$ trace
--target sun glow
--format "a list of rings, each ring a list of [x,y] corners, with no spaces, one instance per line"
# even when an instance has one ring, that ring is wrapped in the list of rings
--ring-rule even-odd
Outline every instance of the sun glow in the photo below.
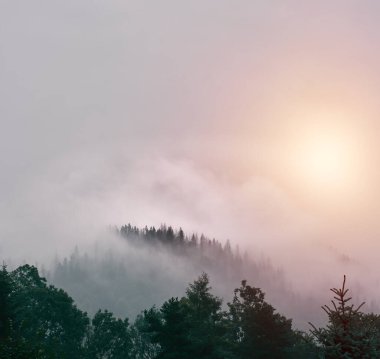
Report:
[[[327,204],[336,203],[347,200],[354,195],[357,189],[360,178],[360,170],[361,166],[360,159],[362,157],[358,147],[359,140],[358,134],[349,124],[349,120],[343,121],[337,116],[332,117],[325,116],[323,117],[315,118],[303,127],[299,126],[296,133],[292,136],[292,142],[293,180],[299,194],[306,197],[310,198],[315,202],[321,202]]]
[[[351,156],[349,147],[339,139],[331,139],[321,138],[307,144],[301,157],[301,165],[308,180],[313,182],[317,185],[332,187],[341,186],[345,184],[350,179],[353,170],[350,166],[350,160]]]

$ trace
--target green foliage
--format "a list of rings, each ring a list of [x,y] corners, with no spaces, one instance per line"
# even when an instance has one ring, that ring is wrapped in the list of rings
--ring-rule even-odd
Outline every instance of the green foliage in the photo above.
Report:
[[[360,311],[364,303],[355,308],[353,304],[349,304],[352,298],[347,296],[349,290],[345,288],[346,278],[345,275],[341,289],[334,288],[330,290],[334,293],[334,300],[332,300],[332,307],[325,305],[321,307],[328,314],[328,324],[326,328],[317,328],[310,323],[313,327],[312,332],[318,343],[323,347],[326,359],[353,359],[360,358],[367,359],[380,357],[380,344],[379,317],[372,315],[366,315]]]
[[[137,359],[151,359],[156,358],[160,350],[160,346],[153,340],[153,336],[149,329],[150,325],[144,316],[140,314],[137,317],[134,323],[130,328],[130,337],[132,345],[130,357]]]
[[[111,359],[128,358],[131,351],[132,346],[128,324],[128,320],[117,319],[108,311],[98,311],[90,323],[86,313],[79,310],[74,304],[73,299],[66,294],[63,290],[47,284],[45,279],[40,276],[36,267],[25,265],[8,274],[4,266],[0,274],[0,297],[1,309],[0,316],[2,327],[0,342],[0,358],[12,358],[28,359],[35,358],[63,358],[94,358]]]
[[[225,320],[225,313],[221,310],[222,300],[210,293],[209,278],[204,272],[194,283],[190,284],[186,292],[186,297],[182,299],[187,312],[189,331],[189,335],[192,345],[192,350],[197,357],[202,358],[223,358],[228,354],[225,352],[227,328]]]
[[[190,358],[190,341],[188,337],[187,313],[181,302],[176,298],[172,298],[165,302],[159,311],[155,308],[150,309],[144,313],[145,319],[149,325],[148,331],[152,333],[151,339],[153,343],[159,344],[160,349],[157,358],[167,359],[172,358],[179,358],[182,354],[184,359],[186,358]]]
[[[131,350],[131,343],[128,325],[128,320],[116,319],[113,314],[107,311],[101,311],[99,310],[92,320],[92,324],[88,339],[87,348],[87,357],[95,359],[114,359],[129,358],[129,354]]]
[[[0,345],[0,358],[8,359],[15,358],[19,359],[42,358],[46,358],[48,357],[42,348],[38,344],[29,342],[22,336],[18,335],[14,329],[14,320],[15,320],[18,308],[14,305],[12,296],[15,292],[17,282],[12,279],[11,275],[7,270],[5,265],[3,265],[0,275]]]
[[[224,314],[221,309],[222,302],[220,298],[214,296],[210,293],[209,280],[207,274],[202,274],[194,283],[190,284],[186,292],[186,296],[181,299],[173,298],[164,303],[160,310],[153,308],[144,312],[144,318],[149,324],[148,331],[152,333],[152,341],[159,344],[161,350],[156,358],[168,359],[181,358],[185,359],[196,358],[226,358],[227,356],[224,339],[225,339],[226,327],[224,320]]]
[[[275,312],[274,308],[264,300],[265,296],[263,292],[258,288],[247,285],[246,281],[242,281],[241,287],[235,290],[235,295],[232,303],[228,303],[231,319],[234,329],[234,334],[235,350],[238,354],[238,358],[286,358],[291,357],[292,348],[295,343],[294,334],[291,327],[291,320]]]
[[[297,359],[301,358],[306,359],[325,359],[324,353],[322,349],[317,345],[314,338],[311,334],[307,333],[297,330],[293,331],[294,341],[292,348],[288,349],[287,355],[291,358]]]
[[[4,265],[0,272],[0,358],[5,359],[123,359],[246,359],[250,358],[259,359],[337,359],[380,358],[380,315],[360,313],[360,308],[349,304],[348,291],[345,287],[345,279],[341,289],[331,289],[334,294],[333,307],[322,306],[330,319],[326,328],[318,329],[314,327],[310,335],[293,330],[291,321],[275,311],[273,307],[265,301],[265,296],[261,289],[249,286],[245,281],[236,289],[232,303],[228,303],[229,312],[222,311],[222,300],[212,294],[208,276],[204,273],[188,287],[183,298],[170,298],[158,309],[154,307],[138,316],[134,324],[130,326],[127,319],[123,320],[116,318],[111,312],[99,310],[90,321],[86,314],[77,308],[72,299],[62,290],[48,284],[35,267],[24,265],[9,273]]]
[[[9,304],[9,296],[11,292],[11,280],[7,271],[6,266],[3,265],[2,269],[0,271],[0,340],[3,340],[9,336],[10,326],[10,316],[11,316]]]
[[[87,315],[76,308],[71,298],[62,289],[58,289],[52,286],[48,286],[45,279],[40,277],[36,268],[28,265],[23,265],[10,274],[13,284],[13,288],[10,298],[10,303],[13,313],[12,325],[16,337],[20,338],[33,347],[38,346],[40,350],[44,352],[47,357],[58,358],[72,358],[82,354],[82,344],[84,340],[89,321]]]

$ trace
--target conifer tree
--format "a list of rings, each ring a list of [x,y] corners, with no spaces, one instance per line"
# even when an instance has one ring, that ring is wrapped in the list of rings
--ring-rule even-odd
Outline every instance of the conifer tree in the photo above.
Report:
[[[145,319],[148,324],[148,332],[152,333],[152,342],[160,345],[160,351],[157,358],[164,359],[174,359],[178,358],[185,359],[223,359],[228,357],[226,342],[226,333],[225,316],[221,309],[222,300],[211,294],[210,289],[208,276],[204,273],[197,280],[190,284],[186,292],[186,296],[180,299],[173,298],[163,304],[160,310],[154,308],[144,312]]]
[[[294,334],[291,328],[291,320],[286,318],[280,314],[275,312],[274,308],[264,300],[265,296],[261,289],[249,286],[243,279],[241,287],[235,290],[235,295],[232,303],[228,303],[230,310],[230,316],[234,330],[233,334],[235,345],[235,350],[239,358],[245,359],[256,358],[260,359],[273,358],[292,358],[292,348],[295,343],[295,339]]]
[[[379,332],[376,327],[376,323],[369,320],[369,317],[360,311],[361,307],[365,304],[364,302],[356,307],[352,304],[349,304],[352,298],[348,296],[348,289],[346,289],[346,276],[344,276],[342,288],[339,289],[335,288],[330,289],[333,293],[332,307],[327,305],[321,306],[328,316],[328,324],[326,328],[317,328],[311,323],[312,328],[311,332],[324,350],[326,359],[336,359],[340,358],[345,359],[371,359],[380,357],[380,341]]]

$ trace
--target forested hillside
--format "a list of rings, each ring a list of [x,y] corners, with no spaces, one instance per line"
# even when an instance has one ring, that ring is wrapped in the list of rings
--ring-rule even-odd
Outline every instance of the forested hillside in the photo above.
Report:
[[[85,251],[76,248],[68,258],[57,259],[50,270],[44,270],[43,274],[54,284],[65,289],[76,301],[80,308],[94,314],[98,308],[108,308],[119,316],[127,316],[133,318],[144,308],[157,304],[162,304],[168,296],[181,296],[187,284],[203,272],[209,273],[216,294],[224,299],[224,306],[237,284],[243,279],[265,290],[270,301],[285,314],[295,319],[296,327],[305,328],[308,320],[321,324],[321,316],[318,310],[319,302],[314,298],[307,295],[294,293],[290,284],[281,270],[277,268],[267,259],[262,257],[252,258],[246,253],[240,253],[238,246],[233,248],[228,240],[223,244],[218,240],[195,234],[185,234],[182,229],[175,230],[170,226],[163,225],[157,229],[153,227],[140,229],[129,224],[119,228],[111,229],[108,237],[109,245],[104,241]]]

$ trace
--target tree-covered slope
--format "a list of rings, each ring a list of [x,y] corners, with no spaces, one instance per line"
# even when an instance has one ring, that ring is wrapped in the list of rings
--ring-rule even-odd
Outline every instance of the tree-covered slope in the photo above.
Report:
[[[116,315],[134,317],[144,308],[157,304],[162,304],[168,296],[180,296],[185,289],[186,284],[203,272],[208,273],[213,283],[214,290],[224,301],[225,306],[238,282],[244,279],[265,290],[270,301],[283,312],[294,318],[296,325],[303,328],[308,321],[320,322],[318,312],[309,308],[318,308],[318,303],[312,298],[306,298],[293,292],[289,283],[281,270],[272,265],[270,261],[261,257],[255,259],[239,251],[238,247],[232,247],[229,241],[222,243],[218,240],[195,234],[185,234],[182,229],[175,230],[169,226],[139,228],[129,225],[119,228],[112,228],[104,240],[85,250],[75,249],[69,257],[56,260],[50,270],[43,272],[51,282],[67,291],[76,301],[80,308],[94,314],[98,308],[107,308],[113,311]]]

